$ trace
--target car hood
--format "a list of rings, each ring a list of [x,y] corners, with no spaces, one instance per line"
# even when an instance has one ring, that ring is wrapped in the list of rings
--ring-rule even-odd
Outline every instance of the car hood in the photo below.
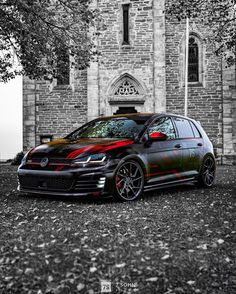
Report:
[[[71,141],[67,139],[63,139],[57,140],[44,144],[38,146],[33,149],[29,152],[28,158],[56,157],[61,158],[72,159],[85,156],[89,154],[100,153],[106,152],[110,150],[120,148],[128,145],[133,144],[134,141],[130,139],[120,139],[98,138],[82,138],[75,141]]]

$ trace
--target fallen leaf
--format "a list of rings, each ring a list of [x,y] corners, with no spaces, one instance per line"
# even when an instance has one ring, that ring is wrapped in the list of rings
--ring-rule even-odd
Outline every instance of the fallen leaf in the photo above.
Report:
[[[44,243],[41,244],[36,247],[43,248],[44,248],[46,244]]]
[[[85,287],[86,286],[82,283],[79,283],[76,288],[77,288],[78,291],[80,291],[84,289]]]
[[[92,273],[98,270],[97,269],[96,267],[92,267],[91,266],[90,271]]]
[[[25,273],[27,275],[33,274],[34,273],[34,269],[30,268],[26,268]]]
[[[59,258],[55,258],[54,261],[57,265],[58,264],[62,262],[61,261]]]
[[[161,259],[162,260],[167,260],[170,256],[167,254],[168,255],[164,255]]]
[[[127,263],[122,263],[120,264],[116,264],[115,267],[120,268],[124,267],[126,264]]]
[[[80,249],[78,248],[74,249],[71,251],[74,253],[80,253]]]
[[[223,244],[224,242],[224,240],[222,239],[218,239],[217,242],[219,244]]]
[[[158,277],[149,277],[151,278],[147,278],[146,281],[155,282],[158,280]]]
[[[195,282],[196,281],[190,280],[186,282],[188,283],[186,284],[191,285],[195,284]]]
[[[207,250],[207,244],[201,244],[203,245],[198,245],[197,248],[200,249]]]

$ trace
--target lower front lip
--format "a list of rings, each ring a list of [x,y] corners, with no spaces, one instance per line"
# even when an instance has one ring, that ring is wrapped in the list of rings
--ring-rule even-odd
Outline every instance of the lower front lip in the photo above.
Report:
[[[18,186],[17,190],[22,194],[26,194],[43,195],[54,196],[73,197],[85,197],[89,196],[94,197],[106,196],[110,195],[108,193],[100,192],[90,192],[86,193],[66,192],[58,192],[60,191],[54,192],[56,191],[43,190],[25,189],[18,185]]]

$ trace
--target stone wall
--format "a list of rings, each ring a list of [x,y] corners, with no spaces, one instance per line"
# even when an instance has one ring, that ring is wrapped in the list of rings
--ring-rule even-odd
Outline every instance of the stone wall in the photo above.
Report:
[[[135,106],[138,111],[153,111],[154,104],[153,97],[153,16],[153,8],[151,0],[143,1],[120,1],[99,0],[98,5],[102,15],[106,29],[99,38],[99,50],[102,54],[99,58],[98,79],[99,103],[99,115],[111,115],[117,109],[118,105],[110,105],[109,98],[113,85],[120,77],[126,74],[134,78],[137,82],[141,84],[144,91],[144,104],[140,105],[136,105],[134,96],[133,101],[130,101],[130,105]],[[122,4],[130,3],[130,21],[129,25],[130,31],[130,45],[123,45],[123,27]],[[124,100],[124,105],[128,104]]]
[[[220,154],[222,152],[222,145],[223,141],[222,134],[222,102],[223,96],[221,69],[221,60],[214,55],[212,47],[206,42],[205,35],[206,29],[194,22],[190,22],[190,34],[197,36],[200,45],[199,46],[200,78],[199,83],[188,83],[188,116],[200,121],[200,122]],[[184,94],[185,90],[184,81],[185,63],[184,65],[185,31],[186,27],[184,22],[180,23],[172,21],[166,21],[166,69],[167,111],[183,115],[184,113]]]
[[[70,85],[57,86],[55,81],[51,83],[44,81],[34,81],[24,78],[24,102],[23,109],[24,123],[23,137],[24,151],[40,143],[40,136],[47,136],[52,135],[54,139],[64,136],[87,121],[87,70],[77,72],[74,78],[74,82]]]
[[[36,88],[36,84],[34,80],[30,80],[29,78],[25,77],[23,79],[23,150],[25,151],[34,147],[35,145],[36,121],[35,112]]]
[[[95,0],[94,5],[100,9],[102,19],[106,28],[97,39],[99,54],[98,62],[93,62],[87,70],[71,73],[70,86],[57,86],[56,79],[53,83],[43,82],[36,82],[24,77],[24,99],[23,103],[24,121],[24,150],[39,144],[40,136],[45,135],[53,135],[53,138],[61,137],[87,121],[101,115],[111,115],[121,106],[134,106],[137,111],[156,112],[166,111],[178,114],[184,114],[184,89],[185,23],[180,23],[165,19],[164,12],[165,0],[119,0],[115,1],[105,0]],[[229,156],[236,153],[236,102],[235,69],[226,69],[219,58],[214,55],[213,49],[206,41],[207,30],[200,23],[190,21],[190,33],[197,37],[199,43],[200,77],[199,82],[189,84],[188,95],[188,116],[199,120],[211,139],[219,154]],[[118,97],[114,94],[121,81],[126,78],[138,89],[138,95]],[[122,4],[130,4],[130,18],[129,22],[130,44],[123,45],[123,25]]]
[[[223,130],[224,128],[223,136],[224,148],[223,152],[222,163],[232,163],[236,164],[236,74],[236,70],[235,66],[230,67],[230,68],[223,64],[223,92],[224,96],[223,111]]]

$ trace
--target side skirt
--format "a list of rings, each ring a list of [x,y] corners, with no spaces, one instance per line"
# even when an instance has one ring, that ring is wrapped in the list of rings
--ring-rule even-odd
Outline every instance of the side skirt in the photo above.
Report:
[[[144,186],[144,192],[145,192],[157,189],[169,187],[181,185],[185,183],[193,182],[191,183],[197,182],[196,178],[194,177],[190,178],[181,180],[173,181],[159,184],[147,185],[149,186]]]

